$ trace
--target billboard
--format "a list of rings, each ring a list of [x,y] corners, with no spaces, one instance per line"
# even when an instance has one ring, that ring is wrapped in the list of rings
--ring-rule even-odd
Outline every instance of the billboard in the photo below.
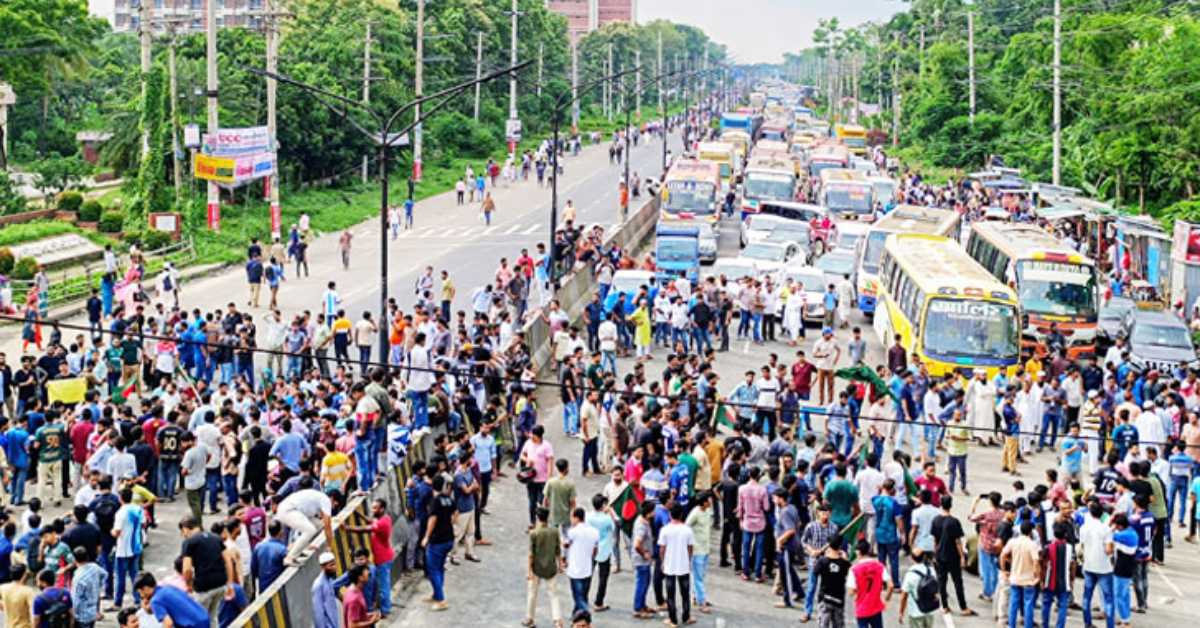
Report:
[[[194,176],[199,179],[209,180],[228,186],[237,186],[264,177],[274,174],[275,164],[275,155],[271,153],[261,153],[232,157],[214,156],[202,153],[196,155],[194,166]]]

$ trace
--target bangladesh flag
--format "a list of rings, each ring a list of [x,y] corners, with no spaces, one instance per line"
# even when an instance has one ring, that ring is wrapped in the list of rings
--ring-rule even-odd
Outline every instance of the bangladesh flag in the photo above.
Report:
[[[640,512],[641,505],[644,501],[644,495],[640,487],[636,487],[632,484],[627,483],[625,488],[619,496],[612,502],[611,507],[618,517],[621,529],[628,535],[632,536],[633,525]]]
[[[857,517],[841,529],[840,534],[844,541],[849,560],[852,561],[856,560],[857,544],[858,540],[865,530],[867,520],[864,514],[860,513]]]
[[[835,377],[842,379],[870,384],[873,388],[876,397],[883,396],[892,396],[891,390],[884,381],[878,375],[874,370],[867,366],[861,364],[852,367],[836,370]]]
[[[738,417],[728,406],[723,403],[718,403],[714,409],[713,414],[712,423],[718,432],[725,435],[729,435],[733,433],[734,429],[738,422]]]
[[[906,494],[910,500],[914,499],[919,494],[920,490],[918,486],[915,483],[908,468],[904,467],[904,481]]]

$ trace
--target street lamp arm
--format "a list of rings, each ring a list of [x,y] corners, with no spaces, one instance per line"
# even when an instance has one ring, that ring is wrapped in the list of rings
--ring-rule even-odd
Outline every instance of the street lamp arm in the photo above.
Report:
[[[634,67],[609,75],[601,77],[577,87],[578,96],[574,98],[570,98],[572,92],[566,92],[556,100],[555,109],[556,113],[565,107],[572,104],[583,97],[590,89],[600,84],[638,71],[640,67]]]
[[[421,110],[421,114],[420,118],[410,123],[398,132],[394,133],[392,138],[387,140],[388,146],[392,146],[431,115],[440,110],[453,101],[458,94],[454,93],[448,95],[441,101]]]
[[[320,87],[299,81],[288,76],[235,62],[234,65],[250,73],[269,78],[294,86],[306,91],[331,98],[348,106],[366,112],[379,121],[380,117],[377,113],[361,102],[335,93]],[[344,111],[339,114],[345,116]],[[373,137],[375,134],[367,133]]]
[[[392,125],[399,116],[417,106],[429,101],[436,100],[449,96],[456,95],[477,84],[485,83],[508,74],[517,72],[531,65],[534,60],[529,60],[519,64],[491,72],[478,78],[474,78],[470,80],[444,89],[429,95],[426,95],[409,102],[392,113],[385,124],[385,129],[390,129]]]

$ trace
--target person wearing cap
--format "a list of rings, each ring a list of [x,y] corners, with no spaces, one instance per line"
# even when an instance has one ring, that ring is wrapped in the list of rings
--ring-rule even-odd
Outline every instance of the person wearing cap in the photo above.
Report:
[[[834,380],[833,373],[841,353],[841,349],[834,340],[832,327],[826,326],[822,331],[822,338],[816,341],[813,346],[813,361],[817,369],[818,404],[822,406],[832,402],[834,398]]]
[[[1019,474],[1017,470],[1017,462],[1019,445],[1018,441],[1021,423],[1021,415],[1015,404],[1015,395],[1011,388],[1004,396],[1001,409],[1002,425],[1004,432],[1004,441],[1002,457],[1002,470],[1010,473],[1015,476]]]
[[[1089,476],[1094,476],[1097,470],[1102,442],[1099,435],[1104,419],[1101,405],[1102,401],[1098,390],[1093,389],[1087,392],[1085,401],[1079,410],[1078,419],[1079,432],[1082,445],[1087,457]]]
[[[333,583],[337,576],[337,564],[333,553],[326,551],[319,555],[318,560],[321,567],[321,572],[311,585],[311,592],[314,628],[340,628],[340,616],[338,608],[338,601]]]

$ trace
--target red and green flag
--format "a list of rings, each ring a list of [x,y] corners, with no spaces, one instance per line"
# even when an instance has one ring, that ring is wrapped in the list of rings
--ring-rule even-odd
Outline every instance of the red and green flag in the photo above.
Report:
[[[864,532],[866,527],[867,519],[864,514],[860,513],[857,517],[841,529],[839,534],[843,538],[848,557],[852,561],[856,559],[857,545],[858,539]]]
[[[867,366],[861,365],[840,369],[834,372],[835,377],[842,379],[869,384],[873,389],[876,398],[884,396],[894,397],[890,389],[885,382],[874,370]]]
[[[628,483],[624,489],[610,505],[614,512],[618,516],[621,528],[626,534],[631,536],[635,520],[639,516],[642,503],[644,502],[644,494],[640,488]]]
[[[712,424],[719,433],[727,436],[733,433],[734,429],[738,422],[738,418],[734,412],[724,403],[719,402],[713,412]]]

